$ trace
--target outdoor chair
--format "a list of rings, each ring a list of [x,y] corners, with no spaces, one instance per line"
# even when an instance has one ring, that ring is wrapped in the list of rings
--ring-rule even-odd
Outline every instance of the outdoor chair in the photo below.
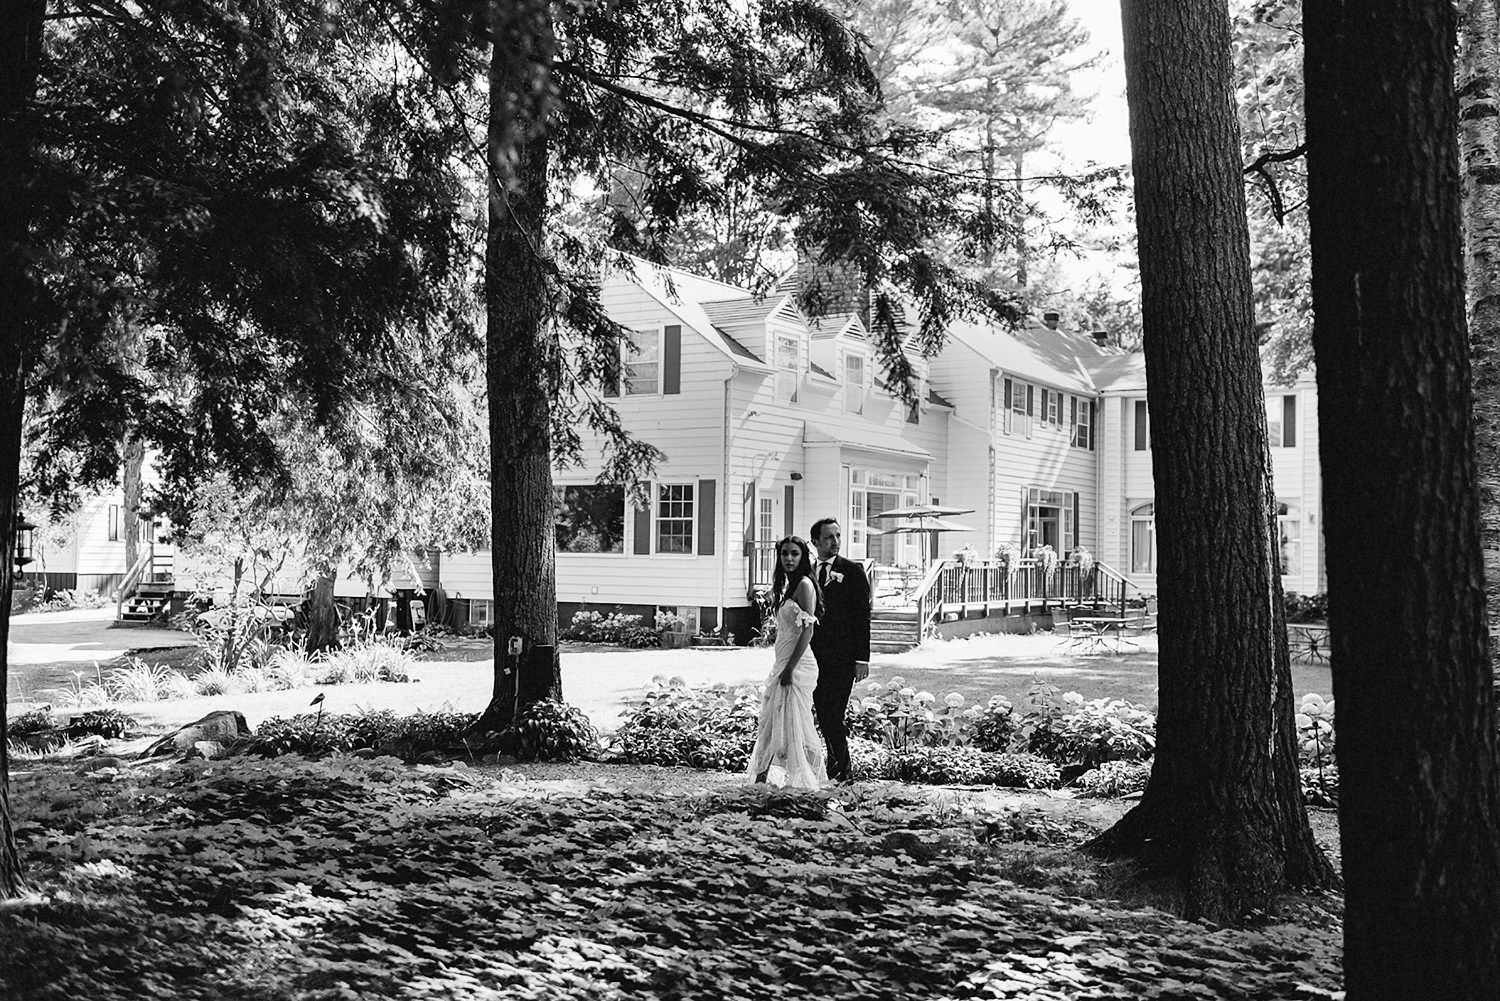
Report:
[[[1126,626],[1127,634],[1133,636],[1155,635],[1157,631],[1157,615],[1154,597],[1148,597],[1140,608],[1136,611],[1136,615],[1127,622]]]

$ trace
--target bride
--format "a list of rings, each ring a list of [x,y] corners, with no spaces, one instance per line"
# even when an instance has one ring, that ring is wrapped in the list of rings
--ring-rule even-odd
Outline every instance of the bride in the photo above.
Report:
[[[773,579],[772,598],[776,624],[775,662],[765,684],[756,742],[749,761],[749,773],[757,783],[766,782],[773,765],[785,773],[785,786],[815,790],[827,782],[823,745],[814,723],[813,694],[818,678],[818,666],[809,645],[823,601],[814,578],[809,545],[797,537],[787,537],[777,545],[778,558]]]

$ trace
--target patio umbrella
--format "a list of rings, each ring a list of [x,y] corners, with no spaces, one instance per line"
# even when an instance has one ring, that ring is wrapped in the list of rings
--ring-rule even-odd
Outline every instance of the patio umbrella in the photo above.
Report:
[[[948,532],[965,531],[976,531],[970,527],[956,524],[933,517],[927,517],[916,523],[904,524],[881,530],[870,530],[871,535],[880,535]]]
[[[876,519],[903,517],[912,518],[938,518],[973,513],[974,509],[964,509],[942,505],[926,504],[919,504],[910,506],[890,509],[870,517]]]

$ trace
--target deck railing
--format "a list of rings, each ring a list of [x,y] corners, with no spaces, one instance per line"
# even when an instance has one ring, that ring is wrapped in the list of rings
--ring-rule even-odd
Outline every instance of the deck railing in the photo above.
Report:
[[[1133,584],[1108,565],[1096,562],[1086,571],[1076,562],[1057,563],[1050,573],[1035,559],[1023,559],[1009,567],[997,561],[943,561],[933,566],[916,592],[918,617],[924,631],[933,622],[940,621],[945,613],[975,606],[1005,605],[1011,609],[1018,604],[1025,610],[1087,605],[1100,610],[1108,608],[1123,617]]]

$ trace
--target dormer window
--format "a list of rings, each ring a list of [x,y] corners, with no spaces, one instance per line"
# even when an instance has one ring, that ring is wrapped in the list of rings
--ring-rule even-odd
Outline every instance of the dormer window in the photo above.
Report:
[[[844,356],[842,379],[843,385],[843,408],[846,413],[863,414],[866,395],[866,381],[867,364],[865,356],[848,351]]]
[[[800,351],[797,338],[778,334],[774,340],[775,388],[775,398],[778,402],[789,403],[798,403],[798,388],[800,380]]]

